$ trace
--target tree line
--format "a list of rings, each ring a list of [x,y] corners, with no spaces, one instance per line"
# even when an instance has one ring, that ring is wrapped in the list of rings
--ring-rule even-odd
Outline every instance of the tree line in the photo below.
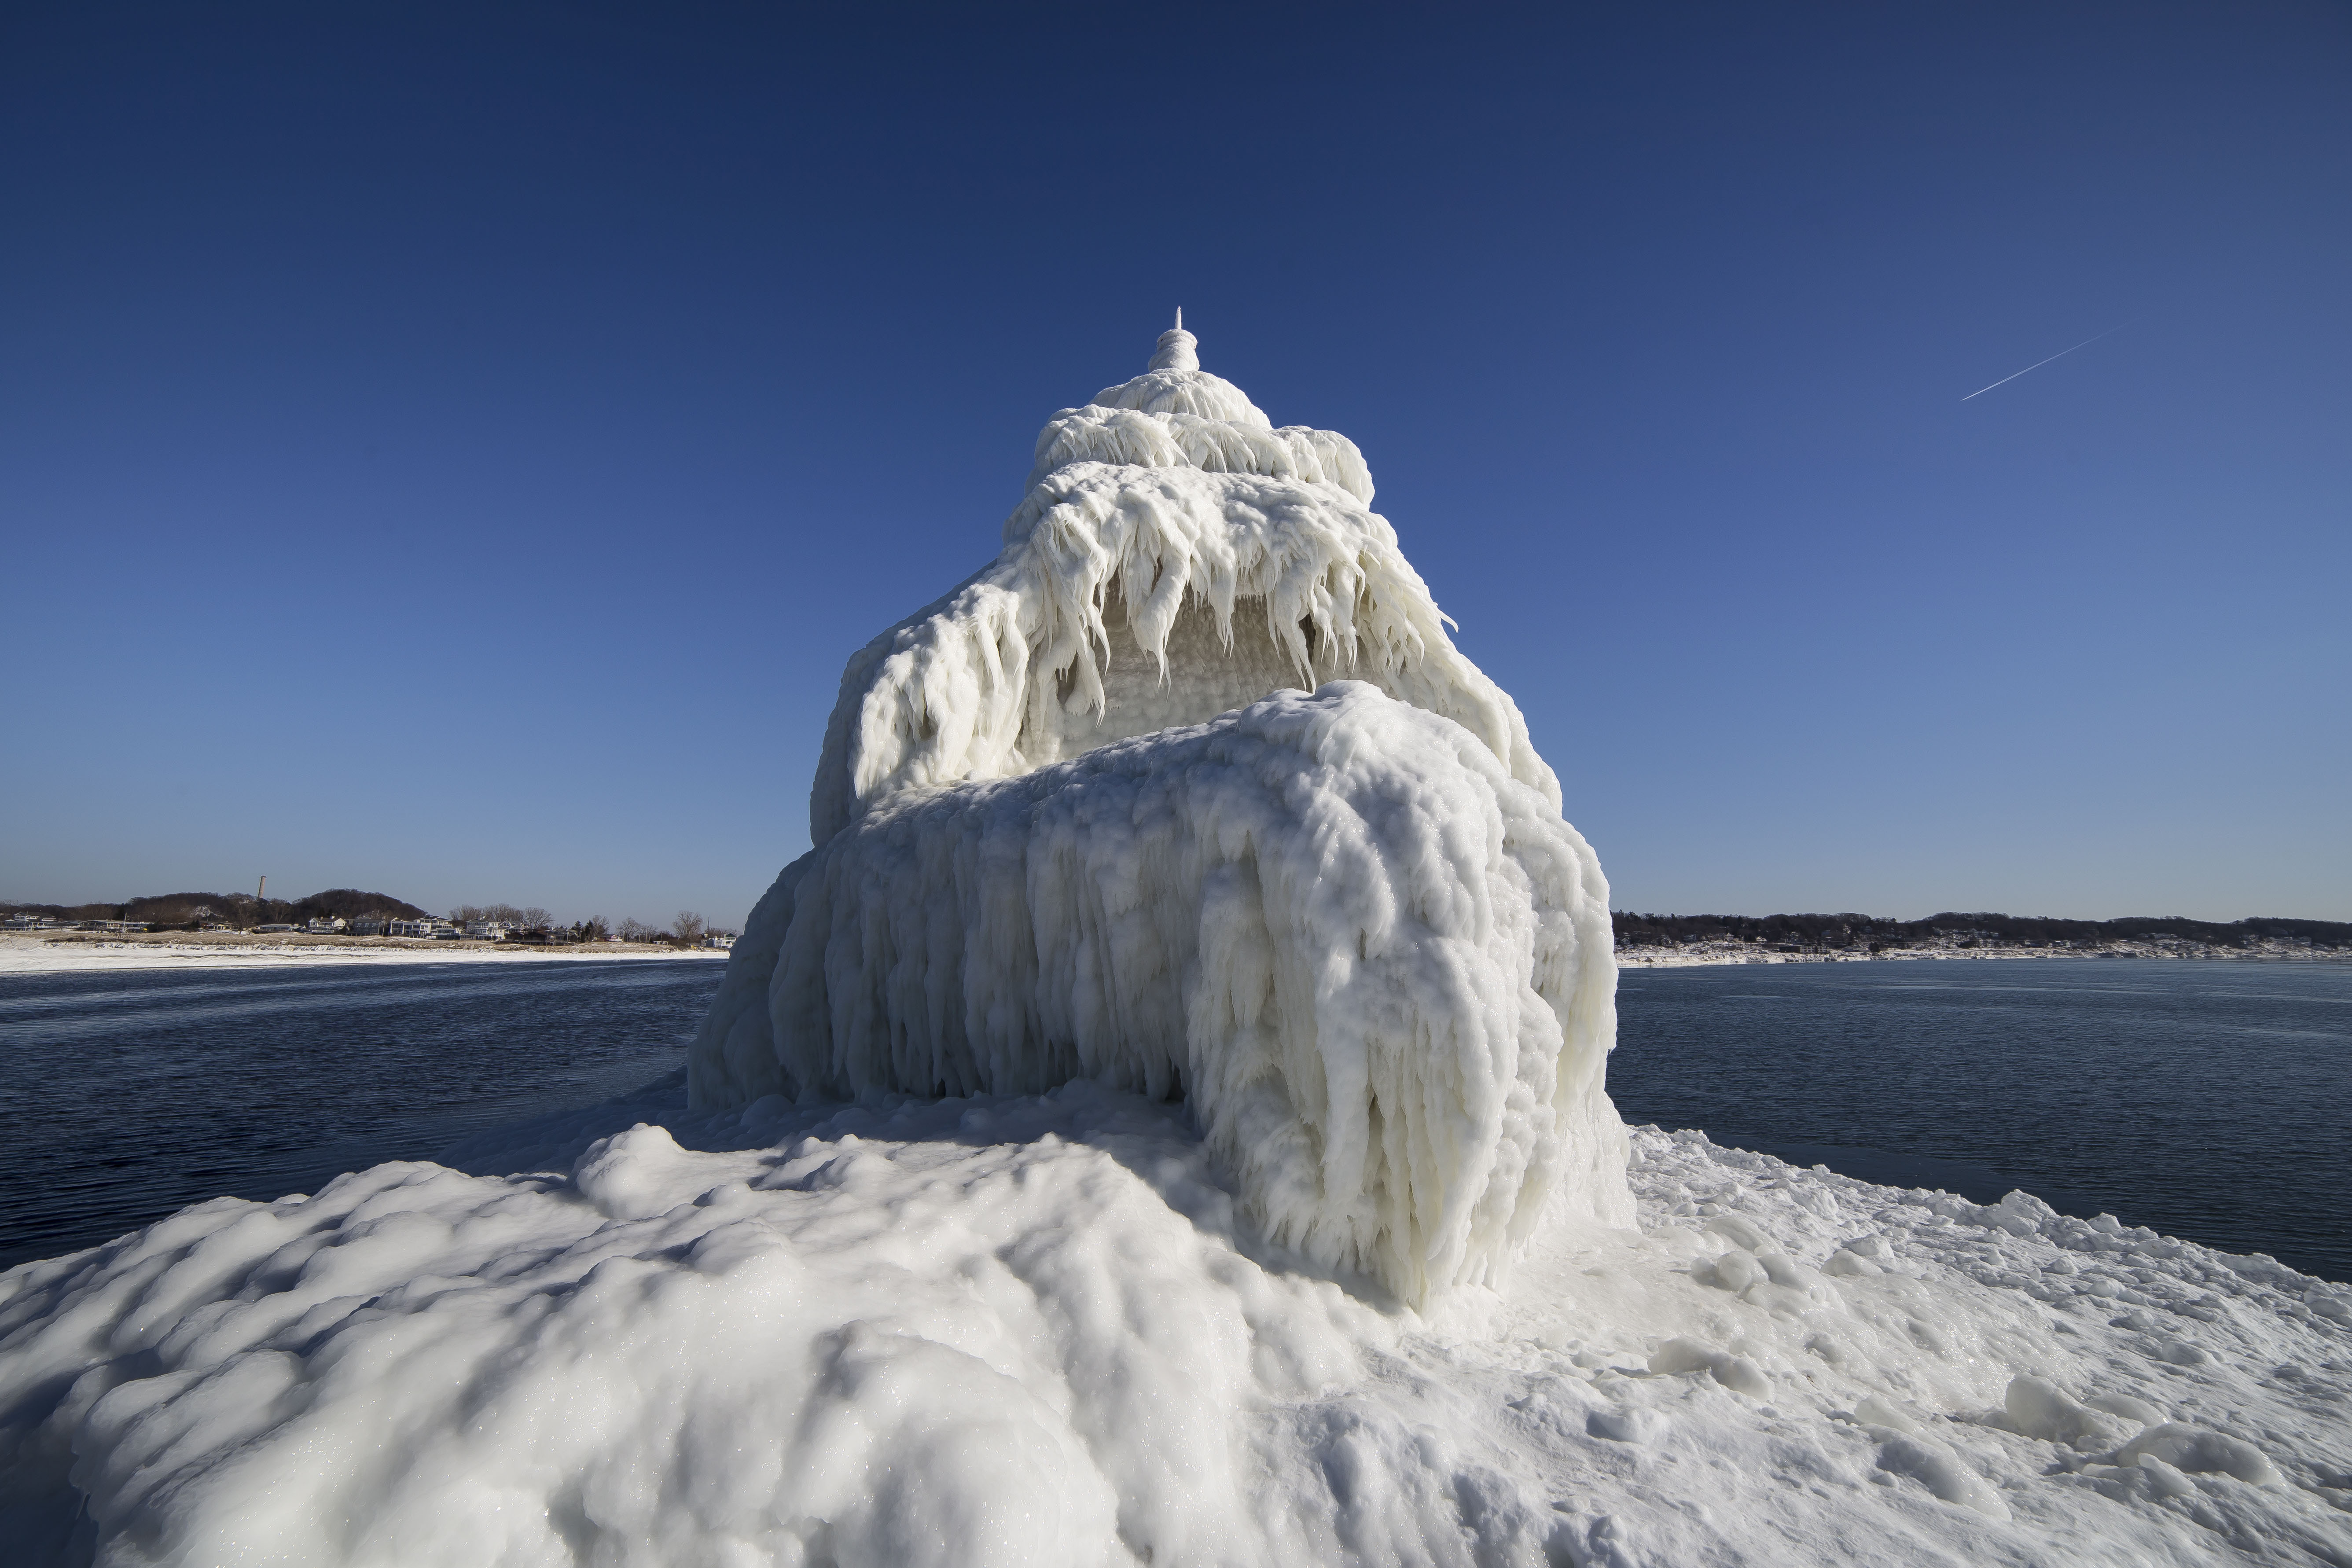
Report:
[[[1859,914],[1667,915],[1622,912],[1612,914],[1617,947],[1684,945],[1705,942],[1742,942],[1810,952],[1880,951],[1934,946],[2098,946],[2121,941],[2171,940],[2205,946],[2242,949],[2265,940],[2280,939],[2323,950],[2352,950],[2352,923],[2271,917],[2252,918],[2224,924],[2174,917],[2130,917],[2100,921],[1948,911],[1909,922]]]
[[[215,922],[239,927],[274,923],[303,923],[313,918],[353,920],[371,915],[402,919],[426,919],[423,909],[385,894],[350,889],[332,889],[295,900],[266,899],[245,893],[184,892],[141,897],[120,903],[89,903],[74,905],[0,902],[0,914],[24,914],[68,921],[120,921],[152,926],[189,927]]]
[[[142,897],[118,903],[50,904],[0,901],[0,916],[26,915],[72,922],[107,921],[166,930],[194,930],[211,924],[243,929],[269,924],[303,924],[315,918],[355,921],[365,917],[420,921],[430,918],[424,909],[389,895],[350,889],[334,889],[294,900],[266,899],[245,893],[185,892]],[[615,925],[599,914],[564,925],[545,909],[500,903],[461,905],[445,917],[459,929],[475,922],[496,923],[513,932],[562,942],[622,941],[689,947],[721,931],[696,911],[680,910],[667,927],[630,917]]]
[[[626,918],[615,925],[602,915],[593,915],[567,926],[558,926],[546,910],[496,904],[486,906],[461,905],[446,918],[461,927],[477,921],[502,924],[513,931],[581,942],[614,941],[689,947],[698,945],[707,937],[719,931],[696,911],[680,910],[667,929],[635,918]]]

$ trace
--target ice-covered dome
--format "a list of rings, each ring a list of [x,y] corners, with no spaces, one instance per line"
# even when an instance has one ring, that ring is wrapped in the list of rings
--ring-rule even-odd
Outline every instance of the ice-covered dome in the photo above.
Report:
[[[1374,487],[1360,450],[1344,435],[1297,426],[1276,428],[1236,386],[1198,368],[1196,339],[1180,326],[1162,335],[1146,373],[1050,418],[1038,438],[1028,493],[1005,522],[999,557],[952,593],[877,637],[845,670],[811,798],[811,840],[819,845],[898,789],[1017,774],[1114,741],[1217,716],[1276,690],[1352,678],[1468,727],[1520,779],[1559,804],[1557,780],[1532,748],[1517,706],[1451,645],[1444,617],[1385,519],[1369,508]]]
[[[753,912],[690,1058],[689,1089],[699,1106],[887,1094],[1039,1093],[1078,1079],[1187,1101],[1249,1211],[1274,1239],[1418,1300],[1457,1283],[1493,1279],[1556,1193],[1586,1218],[1626,1217],[1625,1134],[1601,1087],[1615,1022],[1608,887],[1512,700],[1452,646],[1444,617],[1379,513],[1363,457],[1343,435],[1272,423],[1234,385],[1204,371],[1180,316],[1140,375],[1053,416],[1038,439],[1031,482],[990,565],[861,649],[845,672],[811,796],[812,852],[787,868]]]
[[[1200,369],[1197,338],[1182,327],[1180,310],[1175,326],[1160,335],[1144,374],[1096,394],[1089,405],[1155,415],[1181,415],[1265,430],[1271,429],[1271,422],[1237,386]]]

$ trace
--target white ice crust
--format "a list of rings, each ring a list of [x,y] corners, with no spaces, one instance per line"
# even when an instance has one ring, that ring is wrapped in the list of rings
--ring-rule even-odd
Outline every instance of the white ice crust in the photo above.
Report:
[[[1199,369],[1196,341],[1180,327],[1163,334],[1146,374],[1055,416],[1038,438],[1031,482],[992,565],[856,654],[844,677],[811,797],[812,855],[785,871],[754,913],[691,1058],[694,1102],[717,1109],[761,1098],[1036,1092],[1076,1078],[1188,1101],[1256,1223],[1326,1266],[1366,1274],[1407,1300],[1496,1278],[1559,1182],[1587,1219],[1623,1219],[1622,1134],[1601,1085],[1615,1024],[1607,887],[1590,846],[1561,818],[1559,789],[1512,700],[1452,646],[1444,617],[1380,514],[1361,453],[1342,435],[1273,425],[1235,386]]]
[[[1451,645],[1444,618],[1385,519],[1369,510],[1372,483],[1357,447],[1343,436],[1294,426],[1276,430],[1236,387],[1196,368],[1162,368],[1099,393],[1087,407],[1060,411],[1040,435],[1029,493],[1007,521],[998,558],[943,599],[876,638],[848,663],[811,795],[811,842],[821,845],[885,798],[907,789],[1016,775],[1106,742],[1209,719],[1286,687],[1310,689],[1334,677],[1367,680],[1401,700],[1454,720],[1481,739],[1517,777],[1559,805],[1557,779],[1533,750],[1516,704]],[[1192,363],[1191,333],[1165,333],[1160,359],[1180,366]]]
[[[1624,1134],[1601,1085],[1615,1019],[1607,887],[1586,841],[1467,731],[1359,683],[1335,682],[1314,695],[1286,691],[1208,723],[1114,744],[1013,780],[897,795],[811,854],[751,923],[691,1065],[697,1102],[742,1105],[772,1092],[803,1099],[1040,1091],[1076,1079],[1187,1101],[1255,1218],[1276,1240],[1417,1300],[1500,1268],[1563,1175],[1585,1218],[1625,1222]]]
[[[1049,1095],[700,1112],[656,1096],[555,1121],[446,1158],[500,1176],[421,1163],[385,1164],[273,1205],[218,1199],[100,1248],[0,1273],[0,1559],[27,1564],[694,1568],[1025,1568],[1352,1563],[1816,1568],[1826,1563],[2097,1567],[2352,1561],[2352,1290],[2017,1196],[1995,1205],[1870,1185],[1652,1129],[1632,1135],[1638,1229],[1596,1230],[1553,1205],[1504,1289],[1464,1288],[1428,1316],[1367,1300],[1256,1235],[1182,1109],[1076,1081]]]

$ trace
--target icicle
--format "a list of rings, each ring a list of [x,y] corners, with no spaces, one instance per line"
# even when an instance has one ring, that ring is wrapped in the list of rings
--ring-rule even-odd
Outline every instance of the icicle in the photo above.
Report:
[[[1142,375],[1055,416],[1037,438],[1030,490],[1005,523],[997,560],[849,661],[811,794],[812,854],[789,868],[752,917],[689,1060],[693,1098],[705,1106],[792,1096],[1041,1091],[1075,1078],[1188,1100],[1251,1211],[1275,1237],[1418,1300],[1458,1282],[1495,1279],[1559,1180],[1588,1217],[1623,1218],[1623,1133],[1601,1086],[1615,1023],[1607,889],[1591,849],[1559,816],[1559,789],[1512,700],[1452,646],[1444,618],[1380,514],[1360,451],[1340,434],[1273,424],[1237,387],[1202,371],[1180,311]]]

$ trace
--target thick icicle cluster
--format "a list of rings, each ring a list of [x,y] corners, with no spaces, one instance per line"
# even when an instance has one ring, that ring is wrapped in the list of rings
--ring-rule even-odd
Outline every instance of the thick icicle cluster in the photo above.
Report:
[[[1187,1100],[1252,1213],[1278,1238],[1332,1266],[1366,1271],[1410,1300],[1495,1275],[1557,1186],[1587,1216],[1624,1218],[1624,1135],[1602,1089],[1615,987],[1605,883],[1511,700],[1451,646],[1444,618],[1370,500],[1371,478],[1344,436],[1272,425],[1235,387],[1198,369],[1192,337],[1167,332],[1148,373],[1048,423],[1031,484],[992,565],[861,651],[845,673],[812,798],[813,852],[787,869],[755,910],[691,1058],[697,1104],[886,1093],[1035,1092],[1077,1079]]]
[[[1358,449],[1344,436],[1293,426],[1276,429],[1237,387],[1197,368],[1192,333],[1166,332],[1150,372],[1054,417],[1040,437],[1029,493],[1006,521],[1000,556],[954,592],[875,639],[848,664],[810,800],[812,841],[819,846],[879,799],[902,789],[1014,775],[1112,741],[1213,717],[1285,686],[1310,689],[1325,679],[1355,678],[1471,729],[1524,781],[1559,804],[1556,779],[1534,751],[1515,704],[1450,644],[1443,617],[1385,520],[1369,509],[1373,484]]]

